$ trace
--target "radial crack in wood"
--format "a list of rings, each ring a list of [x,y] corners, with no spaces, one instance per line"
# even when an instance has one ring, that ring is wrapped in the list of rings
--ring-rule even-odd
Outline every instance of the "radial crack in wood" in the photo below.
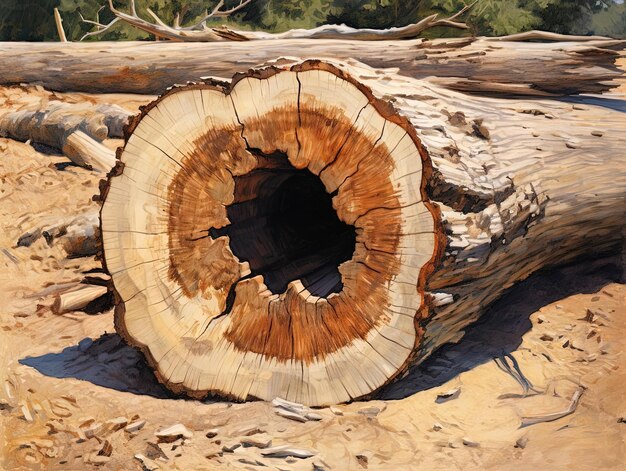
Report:
[[[213,391],[234,397],[282,398],[309,405],[328,404],[366,395],[411,364],[419,363],[441,345],[461,339],[464,330],[512,285],[540,269],[591,256],[623,251],[626,126],[625,115],[607,101],[583,96],[574,102],[540,99],[510,100],[466,95],[386,69],[374,69],[354,60],[324,64],[281,57],[279,70],[271,68],[236,76],[232,85],[194,85],[171,90],[134,122],[120,161],[102,195],[106,199],[101,218],[106,262],[118,292],[117,326],[127,339],[144,350],[160,378],[174,390],[200,396]],[[307,219],[289,216],[294,206],[313,213],[322,226],[301,226]],[[300,244],[312,244],[316,249],[317,258],[301,258]],[[391,101],[411,123],[401,119],[376,96]],[[267,232],[269,220],[281,222],[281,233]],[[309,205],[306,195],[320,199],[318,205]],[[332,215],[322,195],[332,198]],[[428,150],[428,157],[415,137],[416,132]],[[428,203],[425,193],[439,204]]]
[[[423,294],[424,274],[431,268],[443,240],[436,232],[435,212],[424,195],[430,162],[412,127],[389,106],[338,68],[318,61],[307,61],[286,69],[268,68],[237,76],[228,89],[206,84],[175,88],[147,107],[134,123],[119,162],[104,191],[101,221],[105,261],[117,292],[116,325],[125,338],[145,352],[160,378],[169,388],[196,396],[217,393],[239,399],[282,397],[302,404],[317,405],[343,402],[372,393],[402,372],[421,334],[415,324],[427,313]],[[376,210],[376,221],[367,215]]]

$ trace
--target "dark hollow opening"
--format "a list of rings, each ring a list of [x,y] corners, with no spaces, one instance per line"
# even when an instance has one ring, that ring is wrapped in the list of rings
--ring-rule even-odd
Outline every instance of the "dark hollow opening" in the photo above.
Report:
[[[316,296],[325,297],[334,292],[340,292],[343,286],[338,266],[351,258],[355,249],[356,233],[354,227],[341,222],[332,206],[332,196],[327,193],[319,178],[307,170],[297,170],[288,163],[286,157],[273,155],[271,159],[280,159],[280,168],[260,169],[243,176],[235,177],[235,202],[227,207],[227,215],[232,224],[220,229],[211,229],[210,234],[215,238],[224,235],[230,236],[230,248],[239,260],[249,262],[253,276],[262,275],[267,286],[274,294],[284,293],[289,282],[300,279],[305,287]]]

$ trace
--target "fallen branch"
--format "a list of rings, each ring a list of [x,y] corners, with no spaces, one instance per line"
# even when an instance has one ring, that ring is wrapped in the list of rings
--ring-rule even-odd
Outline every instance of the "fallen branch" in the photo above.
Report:
[[[584,388],[580,387],[573,394],[570,404],[567,409],[557,412],[541,415],[530,416],[522,417],[520,428],[526,427],[532,425],[545,422],[549,422],[557,420],[572,414],[575,412],[581,397],[584,391]]]
[[[50,247],[56,242],[60,243],[66,252],[69,258],[73,258],[85,256],[91,256],[97,254],[101,246],[99,223],[99,215],[97,211],[93,211],[79,216],[62,219],[54,216],[51,216],[42,221],[36,226],[30,229],[20,236],[16,245],[19,247],[28,247],[42,237],[45,239]]]
[[[228,10],[220,10],[225,3],[221,0],[214,9],[194,25],[183,27],[179,24],[180,16],[176,17],[173,25],[169,26],[156,15],[152,10],[148,9],[148,13],[154,18],[154,24],[138,16],[134,0],[130,0],[130,13],[125,13],[115,8],[112,0],[108,0],[109,10],[117,17],[107,25],[94,21],[82,20],[85,22],[95,25],[97,29],[84,35],[81,39],[106,32],[118,20],[155,36],[155,38],[186,42],[208,42],[293,39],[344,39],[369,41],[412,39],[417,37],[426,30],[435,27],[449,27],[459,29],[469,29],[468,24],[456,21],[477,3],[476,1],[463,7],[460,11],[445,19],[440,19],[438,14],[431,15],[416,23],[401,27],[394,27],[386,29],[357,29],[344,25],[325,25],[311,29],[299,29],[291,30],[281,33],[269,33],[258,31],[249,31],[235,30],[224,26],[209,28],[206,24],[207,20],[219,17],[227,17],[248,5],[253,0],[241,0],[238,5]]]
[[[109,293],[109,289],[105,286],[80,284],[75,290],[65,292],[55,295],[54,301],[51,308],[53,313],[57,314],[61,314],[73,311],[82,310],[95,301]],[[106,300],[102,300],[104,305]]]
[[[98,142],[108,137],[123,137],[123,128],[132,114],[115,105],[103,105],[95,106],[88,104],[69,104],[61,102],[51,102],[44,109],[20,110],[0,115],[0,135],[22,141],[31,141],[60,150],[77,165],[100,171],[106,172],[111,169],[115,162],[114,152]]]

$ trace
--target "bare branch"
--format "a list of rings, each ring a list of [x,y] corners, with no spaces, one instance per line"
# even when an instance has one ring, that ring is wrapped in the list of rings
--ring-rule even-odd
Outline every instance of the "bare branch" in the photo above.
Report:
[[[63,42],[67,42],[66,36],[62,25],[62,21],[63,21],[57,8],[54,8],[54,17],[56,26],[60,41]]]
[[[117,17],[107,24],[103,24],[99,22],[99,15],[100,11],[105,7],[103,6],[96,12],[96,21],[85,19],[82,14],[83,13],[78,12],[82,22],[96,26],[96,29],[97,30],[85,33],[78,41],[82,41],[88,37],[95,36],[107,32],[113,25],[119,21]]]
[[[228,10],[221,10],[221,8],[224,4],[224,0],[220,0],[210,13],[207,14],[195,24],[184,28],[179,28],[185,30],[193,30],[204,29],[206,26],[206,22],[208,19],[222,17],[227,17],[232,14],[243,8],[252,2],[254,0],[241,0],[238,5]]]
[[[240,0],[237,5],[229,9],[223,10],[225,0],[219,0],[210,13],[205,12],[198,22],[184,28],[180,24],[186,10],[183,8],[176,16],[172,26],[168,25],[151,10],[147,9],[148,14],[154,19],[155,23],[150,22],[139,17],[136,12],[134,0],[130,0],[130,14],[119,11],[113,5],[112,0],[107,0],[111,12],[120,20],[153,35],[158,39],[167,39],[176,41],[197,42],[263,40],[282,39],[341,39],[366,41],[414,39],[427,29],[438,26],[468,29],[468,24],[456,20],[476,4],[477,0],[470,4],[466,5],[458,12],[448,18],[439,19],[437,14],[431,15],[416,23],[401,27],[396,27],[385,29],[356,29],[343,25],[325,25],[311,29],[298,29],[276,34],[268,33],[261,31],[239,31],[224,26],[212,28],[207,28],[206,21],[212,18],[226,17],[240,10],[250,4],[254,0]],[[105,26],[96,22],[99,29],[83,37],[103,33]]]
[[[575,412],[581,397],[585,389],[581,387],[574,392],[569,405],[568,408],[562,411],[540,415],[522,417],[520,428],[521,428],[540,423],[554,421],[572,414]]]
[[[147,12],[152,16],[157,24],[161,26],[166,28],[170,28],[164,21],[160,19],[160,18],[154,11],[149,8],[146,8]]]

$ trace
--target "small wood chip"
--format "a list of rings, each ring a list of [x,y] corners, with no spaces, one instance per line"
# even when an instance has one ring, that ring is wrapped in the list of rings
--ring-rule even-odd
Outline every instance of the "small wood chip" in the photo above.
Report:
[[[23,404],[21,407],[22,414],[24,419],[28,422],[33,422],[34,420],[33,416],[27,404]]]
[[[256,434],[263,433],[266,431],[258,427],[257,425],[250,425],[252,426],[247,426],[236,431],[235,430],[235,435],[244,436],[250,436]]]
[[[116,417],[118,418],[111,419],[106,422],[107,427],[112,431],[116,431],[122,429],[120,428],[124,428],[128,423],[128,420],[124,417]]]
[[[246,437],[240,440],[241,445],[245,447],[253,447],[263,449],[270,447],[272,444],[272,439],[267,436],[260,436],[259,435],[252,437]]]
[[[107,457],[111,456],[112,452],[113,449],[111,444],[108,440],[104,440],[101,448],[98,452],[98,455]]]
[[[312,410],[310,408],[301,404],[285,400],[281,398],[276,398],[271,402],[275,407],[283,409],[297,414],[304,415]]]
[[[278,409],[274,412],[278,415],[285,418],[303,423],[309,421],[306,417],[301,415],[297,413],[282,409]]]
[[[138,420],[136,421],[131,423],[125,427],[125,431],[131,433],[136,432],[140,430],[145,426],[146,422],[145,420]]]
[[[540,340],[545,341],[552,341],[554,340],[554,336],[553,334],[545,333],[541,335]]]
[[[142,464],[144,470],[147,471],[154,471],[159,469],[159,466],[153,461],[147,457],[142,454],[137,454],[133,457],[136,459]]]
[[[228,453],[233,453],[237,448],[241,447],[241,444],[239,443],[235,443],[231,445],[226,445],[222,446],[222,451]]]
[[[86,438],[92,438],[100,434],[105,428],[105,427],[103,423],[95,423],[90,426],[89,427],[84,429],[83,432]]]
[[[445,392],[441,393],[438,394],[435,402],[438,403],[442,403],[455,399],[459,397],[461,392],[461,388],[457,387],[457,388],[452,389]]]
[[[468,447],[471,447],[476,448],[480,446],[481,445],[477,442],[470,439],[471,438],[464,437],[462,440],[463,444]]]
[[[340,409],[336,407],[332,406],[329,408],[331,412],[335,415],[339,416],[343,416],[344,414],[344,412]]]
[[[601,137],[603,136],[603,132],[595,130],[591,132],[591,135],[597,137]]]
[[[193,437],[193,433],[186,428],[183,424],[178,423],[156,432],[155,434],[160,442],[172,442],[180,438],[189,439]]]
[[[216,428],[215,428],[208,430],[206,434],[204,435],[208,438],[213,438],[218,435],[218,431],[220,431]]]
[[[305,449],[298,448],[292,447],[289,445],[282,445],[266,449],[260,452],[263,456],[277,458],[284,458],[291,457],[303,459],[309,458],[316,455],[317,452]]]

